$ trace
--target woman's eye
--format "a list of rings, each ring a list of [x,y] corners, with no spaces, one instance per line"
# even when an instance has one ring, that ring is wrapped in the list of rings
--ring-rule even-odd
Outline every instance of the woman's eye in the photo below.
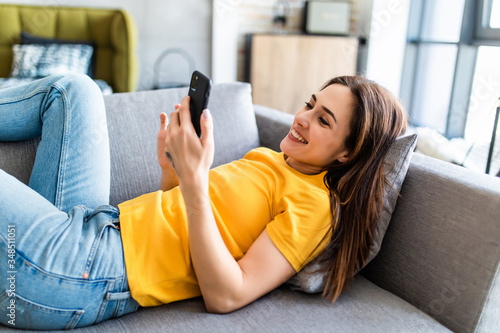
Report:
[[[308,109],[312,109],[313,107],[309,102],[305,102],[307,110]]]
[[[319,117],[320,124],[321,123],[325,125],[329,125],[329,124],[323,117]]]

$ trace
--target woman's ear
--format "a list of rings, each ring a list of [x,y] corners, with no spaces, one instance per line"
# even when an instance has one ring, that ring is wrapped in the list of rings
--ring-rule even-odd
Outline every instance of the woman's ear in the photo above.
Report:
[[[349,154],[350,152],[346,150],[347,151],[344,151],[339,154],[340,156],[337,160],[341,163],[345,163],[348,159],[349,158]]]

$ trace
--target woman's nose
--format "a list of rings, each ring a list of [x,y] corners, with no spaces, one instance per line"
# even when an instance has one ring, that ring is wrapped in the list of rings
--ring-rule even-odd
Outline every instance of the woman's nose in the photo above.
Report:
[[[297,114],[296,116],[296,120],[297,124],[303,127],[307,128],[309,125],[310,120],[309,119],[308,112],[304,112],[306,113]]]

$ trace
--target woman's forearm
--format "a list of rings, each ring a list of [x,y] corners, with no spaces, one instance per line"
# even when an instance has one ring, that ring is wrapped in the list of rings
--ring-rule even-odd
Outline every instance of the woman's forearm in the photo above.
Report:
[[[187,214],[188,234],[191,260],[208,312],[226,313],[238,309],[277,287],[295,274],[295,270],[275,245],[264,229],[242,257],[236,261],[226,246],[216,223],[209,198],[209,171],[214,159],[214,145],[212,116],[208,110],[204,111],[200,121],[202,137],[198,138],[192,125],[189,109],[190,96],[186,96],[179,107],[171,114],[171,122],[166,129],[165,140],[159,140],[163,145],[158,151],[159,160],[167,162],[165,151],[169,153],[171,163],[160,163],[160,165],[172,165],[179,178],[179,188],[182,193]]]
[[[239,308],[238,301],[238,295],[243,285],[244,279],[244,274],[238,263],[232,256],[225,244],[218,229],[211,207],[207,189],[203,189],[203,185],[195,188],[182,189],[187,213],[190,250],[193,264],[203,297],[208,311],[220,313],[229,312]]]
[[[165,143],[163,151],[169,153],[171,164],[178,176],[187,214],[189,245],[193,265],[208,312],[228,312],[237,308],[233,304],[241,304],[241,293],[245,275],[239,265],[228,250],[221,236],[212,212],[209,196],[209,172],[214,156],[214,145],[212,116],[208,110],[204,110],[200,123],[202,138],[198,138],[192,124],[189,109],[190,96],[186,96],[182,101],[180,106],[171,114],[170,121],[166,133]]]
[[[162,169],[162,176],[160,189],[163,191],[167,191],[179,185],[179,180],[177,175],[173,168],[171,169]]]

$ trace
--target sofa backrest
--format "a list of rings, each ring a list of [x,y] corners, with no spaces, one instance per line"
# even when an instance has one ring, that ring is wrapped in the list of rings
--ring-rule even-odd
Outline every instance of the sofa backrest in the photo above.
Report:
[[[143,194],[160,189],[161,172],[157,162],[156,149],[156,137],[160,124],[160,112],[170,114],[174,109],[175,104],[180,103],[183,97],[187,95],[187,88],[170,89],[116,94],[105,96],[107,115],[107,126],[109,131],[111,159],[111,187],[110,204],[114,205]],[[259,136],[252,101],[250,83],[228,83],[213,85],[208,107],[213,115],[215,148],[214,167],[242,157],[250,150],[259,146]],[[39,139],[18,142],[0,142],[0,168],[28,184]],[[97,124],[98,127],[106,124]]]
[[[361,273],[373,282],[407,301],[430,315],[455,332],[496,332],[500,327],[500,179],[475,172],[467,169],[418,154],[414,154],[395,209],[379,254]]]
[[[8,77],[11,71],[12,57],[12,46],[20,42],[21,30],[45,38],[52,38],[71,41],[87,41],[95,43],[96,65],[94,78],[104,80],[117,92],[135,91],[137,83],[137,57],[135,53],[137,34],[134,23],[130,15],[122,10],[98,9],[69,7],[29,6],[5,4],[0,4],[0,77]]]
[[[120,94],[105,96],[110,140],[111,160],[111,194],[110,203],[114,205],[142,194],[159,190],[161,175],[156,156],[156,137],[160,124],[160,112],[170,114],[174,109],[175,104],[180,103],[183,97],[187,95],[188,88],[180,88]],[[250,150],[259,146],[259,137],[252,103],[250,83],[228,83],[213,85],[208,107],[213,115],[214,123],[215,156],[213,167],[242,157]]]

